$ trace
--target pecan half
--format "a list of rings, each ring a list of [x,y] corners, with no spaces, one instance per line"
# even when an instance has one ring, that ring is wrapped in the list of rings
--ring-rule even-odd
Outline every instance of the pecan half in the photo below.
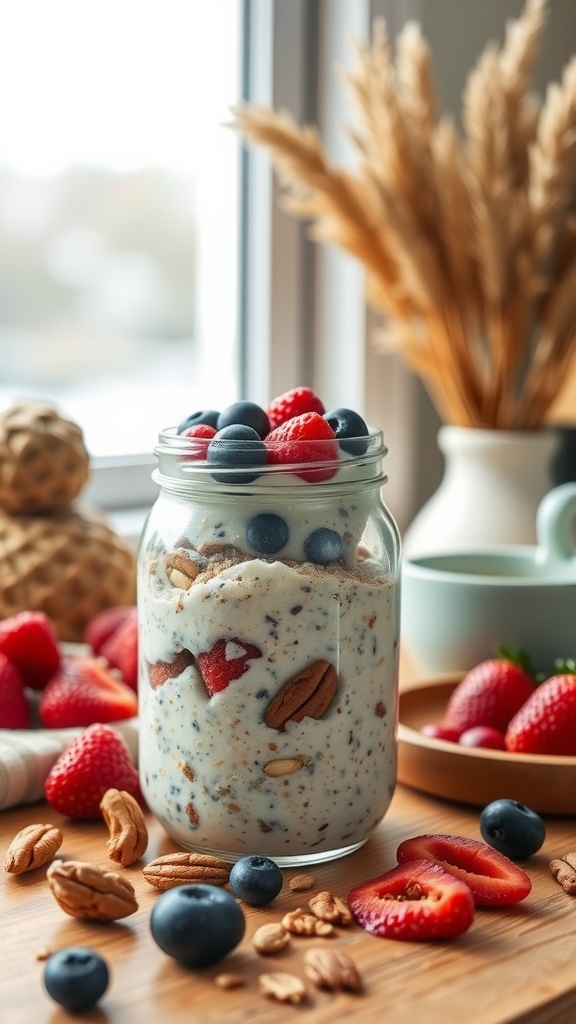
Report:
[[[34,869],[48,862],[54,855],[61,845],[63,840],[62,831],[50,824],[33,824],[22,829],[12,840],[5,854],[4,865],[6,872],[17,875]]]
[[[276,972],[260,975],[258,980],[260,992],[267,997],[283,1003],[300,1004],[305,1000],[307,995],[305,986],[301,979],[294,975],[284,972]]]
[[[309,902],[310,910],[320,919],[337,925],[346,926],[350,925],[352,920],[352,915],[345,901],[339,897],[334,895],[328,891],[321,891],[312,897]]]
[[[231,866],[222,859],[212,855],[192,852],[179,852],[161,856],[150,862],[143,868],[143,875],[149,883],[159,890],[166,890],[184,884],[193,884],[204,883],[222,887],[227,884],[230,876]]]
[[[143,811],[132,795],[125,791],[110,788],[105,793],[100,804],[100,808],[110,833],[110,837],[107,843],[110,858],[126,867],[134,863],[142,857],[148,845],[148,834]]]
[[[305,717],[319,719],[325,714],[336,694],[338,685],[338,678],[334,665],[322,659],[313,663],[293,676],[282,686],[269,703],[264,714],[265,725],[283,732],[288,721],[299,722]]]
[[[306,951],[304,958],[304,972],[316,987],[333,991],[344,990],[355,992],[360,991],[362,984],[360,974],[354,961],[346,955],[333,949],[319,948],[313,948]]]
[[[47,878],[50,889],[56,901],[63,910],[72,917],[105,921],[119,919],[129,916],[138,909],[133,886],[123,875],[113,871],[107,871],[86,862],[78,861],[58,861],[51,864],[47,872]]]

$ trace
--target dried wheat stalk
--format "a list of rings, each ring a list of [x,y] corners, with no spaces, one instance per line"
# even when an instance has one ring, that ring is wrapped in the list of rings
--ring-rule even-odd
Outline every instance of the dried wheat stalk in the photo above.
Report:
[[[379,333],[377,346],[392,346],[424,381],[444,418],[468,426],[533,429],[543,423],[561,386],[576,346],[576,57],[568,63],[560,82],[549,87],[544,102],[537,102],[529,87],[545,22],[546,0],[527,0],[521,17],[508,25],[503,46],[488,45],[468,77],[463,96],[464,139],[459,137],[452,119],[439,114],[430,53],[417,24],[407,23],[392,48],[384,22],[375,21],[371,46],[356,45],[356,68],[344,75],[355,105],[357,123],[349,131],[358,161],[355,175],[329,163],[315,127],[299,127],[287,113],[243,106],[234,111],[234,126],[251,143],[268,149],[284,186],[284,206],[309,222],[313,238],[346,249],[367,268],[367,301],[391,319],[387,330]]]

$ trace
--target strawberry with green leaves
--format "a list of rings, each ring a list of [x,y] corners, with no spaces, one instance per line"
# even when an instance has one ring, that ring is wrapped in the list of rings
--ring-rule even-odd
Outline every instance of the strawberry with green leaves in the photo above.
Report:
[[[501,649],[497,657],[483,661],[467,672],[450,696],[442,723],[443,727],[452,729],[459,733],[477,726],[488,726],[504,734],[510,721],[535,690],[536,682],[525,654]]]
[[[143,802],[139,778],[126,740],[108,724],[95,723],[87,728],[64,750],[51,769],[45,782],[45,795],[50,806],[62,814],[75,819],[101,819],[100,803],[107,789],[112,788],[128,792],[138,801]]]
[[[566,662],[558,661],[556,665],[556,674],[547,679],[539,685],[509,723],[505,736],[506,747],[508,751],[528,754],[576,756],[576,663],[572,660]]]

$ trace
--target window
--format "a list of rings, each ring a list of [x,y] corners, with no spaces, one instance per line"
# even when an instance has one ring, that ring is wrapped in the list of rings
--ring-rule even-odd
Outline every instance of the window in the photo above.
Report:
[[[158,429],[206,402],[228,404],[239,392],[238,296],[239,143],[223,125],[239,95],[241,10],[238,0],[138,0],[0,0],[0,354],[2,365],[0,400],[4,406],[22,397],[47,398],[82,425],[95,464],[119,457],[135,463],[152,449]]]

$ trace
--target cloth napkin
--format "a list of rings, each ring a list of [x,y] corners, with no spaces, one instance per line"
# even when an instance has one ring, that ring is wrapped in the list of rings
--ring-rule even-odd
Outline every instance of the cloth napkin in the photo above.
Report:
[[[39,801],[44,798],[44,784],[52,766],[71,741],[83,731],[81,728],[53,729],[40,729],[14,730],[0,729],[0,810]],[[135,764],[137,763],[138,733],[138,720],[134,718],[110,724],[124,737],[129,747]]]

